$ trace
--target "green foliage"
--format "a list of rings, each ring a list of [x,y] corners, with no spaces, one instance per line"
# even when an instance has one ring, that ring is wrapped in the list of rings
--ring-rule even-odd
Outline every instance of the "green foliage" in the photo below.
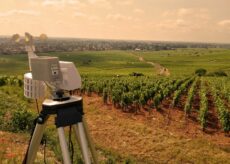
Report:
[[[15,111],[13,114],[11,119],[12,119],[11,123],[12,129],[14,132],[23,131],[31,131],[34,126],[34,122],[35,116],[32,112],[30,112],[25,109],[20,109],[22,110]]]
[[[106,162],[104,163],[109,164],[116,164],[116,160],[113,156],[109,156]]]
[[[196,84],[197,84],[198,78],[196,78],[192,84],[190,90],[189,88],[187,99],[185,105],[184,110],[186,114],[190,113],[191,109],[194,96]]]
[[[6,81],[2,76],[0,79],[0,86],[2,86],[6,85]]]
[[[23,83],[23,79],[22,81],[21,77],[17,76],[12,76],[0,75],[0,86],[11,85],[22,87]]]
[[[126,158],[128,159],[124,159],[126,160],[122,163],[127,164],[134,164],[135,163],[134,160],[130,159],[132,158]]]
[[[204,76],[206,74],[207,70],[202,68],[200,68],[196,70],[195,73],[196,75],[200,76]]]
[[[108,93],[107,88],[104,88],[103,91],[103,100],[104,104],[107,104],[108,98]]]
[[[143,73],[133,72],[128,75],[130,76],[144,76],[144,74]]]
[[[83,78],[83,83],[82,87],[81,92],[87,94],[90,87],[90,93],[95,93],[103,96],[103,103],[112,103],[116,107],[120,107],[124,110],[131,109],[131,108],[135,109],[134,111],[140,110],[140,109],[147,105],[154,105],[157,111],[161,102],[178,88],[182,83],[189,79],[177,79],[161,78],[157,79],[143,76],[144,77],[135,77],[123,76],[121,77],[116,77],[112,78],[106,77],[102,78],[86,77]],[[102,87],[104,89],[98,89]]]
[[[220,77],[224,77],[228,75],[223,71],[220,70],[220,71],[211,72],[206,75],[209,76]]]
[[[161,100],[161,96],[162,95],[158,94],[154,97],[154,105],[157,110],[161,109],[159,107]]]
[[[216,105],[219,120],[222,127],[225,132],[229,132],[230,130],[230,112],[224,101],[224,98],[229,98],[228,96],[228,92],[227,94],[224,92],[227,86],[226,86],[227,84],[229,88],[228,78],[226,83],[226,81],[223,82],[222,79],[215,79],[211,78],[213,79],[209,79],[209,83],[211,87],[212,94],[214,99],[215,107]]]
[[[27,131],[31,130],[35,116],[33,113],[28,110],[29,106],[29,105],[28,101],[24,98],[23,94],[23,90],[21,85],[23,84],[21,78],[20,78],[13,76],[1,76],[1,78],[4,82],[4,86],[0,86],[0,129],[3,130],[7,130],[16,132],[21,131]]]
[[[183,92],[187,89],[190,84],[194,81],[195,77],[191,77],[193,78],[188,79],[185,81],[184,82],[184,83],[180,85],[180,86],[175,92],[173,97],[172,106],[176,106],[178,104],[179,100],[180,97]]]
[[[219,119],[224,131],[226,132],[230,131],[230,114],[228,108],[226,108],[226,106],[224,104],[223,100],[218,96],[217,96],[215,101],[216,107],[217,105]]]
[[[207,119],[208,107],[207,92],[204,80],[201,80],[201,87],[199,95],[200,95],[200,103],[199,116],[199,120],[202,128],[204,131],[205,126],[206,128]]]

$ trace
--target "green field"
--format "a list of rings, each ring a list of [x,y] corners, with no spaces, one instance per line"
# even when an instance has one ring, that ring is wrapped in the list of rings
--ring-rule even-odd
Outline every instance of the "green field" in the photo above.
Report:
[[[71,61],[75,63],[81,74],[98,75],[114,75],[118,74],[123,75],[128,75],[129,73],[136,72],[144,73],[146,75],[154,75],[156,74],[155,70],[152,65],[146,63],[139,60],[139,56],[143,57],[145,61],[149,61],[160,64],[169,69],[171,76],[175,77],[180,76],[193,74],[196,69],[200,68],[204,68],[211,72],[212,71],[222,70],[229,74],[230,70],[230,64],[229,66],[230,56],[230,50],[226,49],[175,49],[177,50],[157,51],[91,51],[65,52],[61,52],[42,54],[38,55],[56,56],[60,58],[60,60]],[[21,74],[28,72],[28,62],[26,54],[20,54],[18,55],[8,55],[10,56],[2,55],[0,57],[0,74],[16,75]]]
[[[159,63],[169,69],[172,75],[188,75],[194,73],[194,69],[195,70],[199,68],[203,68],[206,69],[211,72],[212,71],[222,70],[230,72],[230,67],[229,63],[230,57],[230,50],[222,49],[178,49],[174,50],[166,51],[161,51],[147,52],[137,53],[144,57],[145,60],[154,62]]]

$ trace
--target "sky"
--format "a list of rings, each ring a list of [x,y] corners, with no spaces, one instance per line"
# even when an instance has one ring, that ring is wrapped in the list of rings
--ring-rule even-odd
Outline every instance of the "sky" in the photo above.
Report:
[[[23,35],[26,31],[35,36],[45,33],[49,37],[91,38],[110,39],[139,40],[169,41],[213,42],[226,43],[230,43],[230,0],[0,0],[0,35],[12,35],[16,33]]]

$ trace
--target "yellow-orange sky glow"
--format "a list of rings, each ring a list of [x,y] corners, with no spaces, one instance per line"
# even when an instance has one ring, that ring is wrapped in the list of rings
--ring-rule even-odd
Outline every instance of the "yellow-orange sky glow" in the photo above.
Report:
[[[49,36],[59,37],[88,38],[122,39],[135,40],[152,40],[175,41],[187,41],[210,42],[221,42],[230,43],[230,0],[2,0],[0,3],[0,35],[11,35],[17,33],[22,35],[27,31],[34,35],[39,35],[44,32]]]

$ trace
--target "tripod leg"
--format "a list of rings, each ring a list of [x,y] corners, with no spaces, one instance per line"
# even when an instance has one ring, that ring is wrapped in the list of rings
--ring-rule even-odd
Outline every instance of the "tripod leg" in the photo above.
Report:
[[[85,134],[84,127],[82,122],[80,122],[78,123],[74,125],[73,125],[76,135],[76,137],[79,136],[80,146],[81,147],[84,160],[85,164],[91,164],[91,160],[89,154],[88,145]]]
[[[58,130],[59,139],[62,153],[64,164],[71,164],[71,162],[68,148],[67,143],[65,137],[64,128],[62,127],[60,127],[56,130]]]
[[[37,123],[32,137],[29,147],[26,160],[26,164],[33,164],[38,150],[39,146],[41,142],[42,138],[45,128],[45,123],[43,124],[39,124]]]
[[[97,154],[95,148],[94,144],[90,136],[87,124],[84,117],[83,118],[82,120],[84,128],[86,137],[87,137],[88,142],[92,155],[94,163],[94,164],[98,164]]]

